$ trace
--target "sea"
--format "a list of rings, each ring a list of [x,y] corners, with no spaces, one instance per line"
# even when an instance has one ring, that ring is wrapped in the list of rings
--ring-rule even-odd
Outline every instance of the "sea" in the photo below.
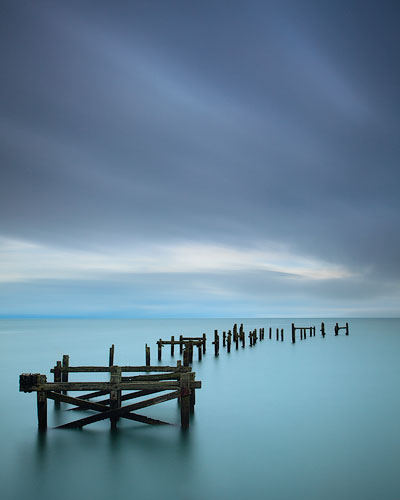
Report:
[[[224,319],[0,319],[1,440],[0,457],[0,497],[5,500],[74,500],[86,499],[107,500],[123,498],[177,500],[262,500],[400,500],[400,319],[311,318],[291,319],[255,318]],[[50,370],[64,353],[70,355],[70,365],[107,365],[110,345],[115,344],[115,365],[145,365],[145,343],[151,347],[152,364],[172,365],[180,359],[178,347],[172,359],[169,347],[164,347],[162,363],[157,362],[157,340],[180,336],[199,336],[207,334],[207,351],[200,362],[194,352],[193,368],[203,387],[196,392],[196,407],[187,432],[181,430],[179,404],[174,400],[141,410],[142,414],[176,424],[168,426],[153,426],[121,419],[116,430],[111,432],[109,421],[98,422],[77,430],[53,428],[58,425],[91,413],[68,411],[69,405],[48,401],[48,431],[37,431],[36,393],[19,393],[19,374],[24,373],[42,373],[52,380]],[[265,328],[265,339],[251,348],[246,337],[246,347],[227,351],[221,345],[219,357],[215,357],[212,342],[215,328],[221,333],[232,328],[234,323],[243,323],[246,333],[255,328]],[[291,322],[299,326],[316,326],[316,336],[291,344]],[[106,380],[107,374],[70,374],[70,381]],[[349,337],[341,329],[338,336],[333,335],[335,322],[343,326],[347,320],[349,324]],[[284,341],[276,341],[275,328],[284,329]],[[325,321],[326,337],[320,336],[321,321]],[[267,338],[270,326],[273,330],[272,339]]]

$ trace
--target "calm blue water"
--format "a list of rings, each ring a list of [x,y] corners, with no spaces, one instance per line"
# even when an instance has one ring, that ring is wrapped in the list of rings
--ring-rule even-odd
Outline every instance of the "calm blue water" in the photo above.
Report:
[[[398,500],[400,496],[400,414],[399,387],[400,319],[350,319],[350,336],[333,336],[333,321],[325,321],[328,334],[323,340],[318,332],[320,320],[297,320],[298,325],[317,325],[317,336],[292,345],[289,334],[290,320],[239,319],[231,320],[0,320],[2,400],[0,469],[1,495],[5,500],[91,498],[108,499],[126,496],[147,499],[305,499]],[[173,335],[197,336],[207,332],[208,350],[202,362],[194,361],[193,368],[204,386],[197,394],[196,410],[189,433],[183,433],[179,426],[157,427],[121,420],[117,432],[109,432],[109,422],[100,422],[78,430],[49,430],[44,436],[37,433],[36,395],[18,393],[19,373],[38,372],[49,375],[49,370],[63,354],[69,354],[71,364],[108,364],[108,346],[115,343],[115,364],[144,364],[144,343],[152,346],[152,362],[157,365],[155,340]],[[214,357],[211,342],[213,330],[229,330],[235,322],[243,322],[246,332],[256,327],[275,328],[285,328],[285,342],[266,339],[255,346],[228,353],[222,349],[219,358]],[[179,413],[176,400],[142,411],[148,415],[179,424]],[[58,409],[49,401],[49,425],[53,426],[83,414],[66,412],[67,404]],[[164,347],[162,364],[177,363],[169,357],[169,349]],[[86,380],[87,376],[76,374],[70,380]]]

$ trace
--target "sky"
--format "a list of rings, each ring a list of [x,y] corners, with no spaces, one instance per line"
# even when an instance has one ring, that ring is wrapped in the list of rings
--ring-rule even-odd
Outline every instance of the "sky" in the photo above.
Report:
[[[226,0],[44,1],[0,0],[0,316],[157,317],[304,317],[400,316],[400,171],[400,64],[400,5],[398,1],[250,0]]]

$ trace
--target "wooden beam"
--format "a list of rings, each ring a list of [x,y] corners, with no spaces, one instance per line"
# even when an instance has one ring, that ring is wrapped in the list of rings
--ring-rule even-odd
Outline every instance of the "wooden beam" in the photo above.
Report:
[[[88,417],[59,426],[56,428],[80,428],[86,425],[109,418],[116,417],[120,417],[129,413],[129,412],[171,400],[176,398],[180,395],[180,391],[175,391],[170,393],[147,400],[123,407],[110,410]]]

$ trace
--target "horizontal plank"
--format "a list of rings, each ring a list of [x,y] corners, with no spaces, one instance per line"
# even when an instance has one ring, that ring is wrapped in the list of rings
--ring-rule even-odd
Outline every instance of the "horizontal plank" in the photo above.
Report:
[[[127,377],[123,377],[120,379],[124,382],[131,381],[151,381],[172,380],[178,380],[182,374],[178,373],[166,373],[164,374],[160,374],[142,375]]]
[[[177,382],[171,381],[140,381],[136,382],[124,382],[117,384],[112,384],[109,382],[48,382],[32,388],[33,391],[86,391],[105,390],[109,391],[113,389],[120,390],[132,390],[153,389],[170,390],[175,389],[180,386]]]
[[[191,371],[191,367],[165,366],[120,366],[122,372],[186,372]],[[111,372],[116,366],[115,364],[114,367],[104,366],[79,366],[61,367],[62,372],[76,373],[95,372]],[[49,371],[54,374],[54,367]]]

